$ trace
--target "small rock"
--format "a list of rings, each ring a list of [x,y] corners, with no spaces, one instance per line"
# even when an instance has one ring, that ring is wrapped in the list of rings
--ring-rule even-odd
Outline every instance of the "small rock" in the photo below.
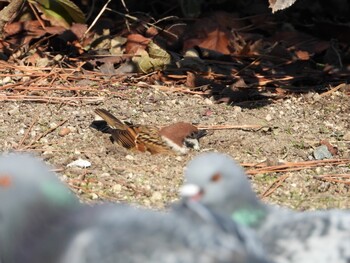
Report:
[[[328,147],[326,145],[322,145],[318,147],[314,150],[313,155],[314,156],[316,160],[331,159],[332,157],[331,151],[330,153],[328,149]]]
[[[112,186],[112,190],[114,193],[118,193],[122,190],[122,186],[120,184],[116,184]]]
[[[106,172],[104,173],[103,173],[98,177],[102,177],[100,178],[105,177],[110,177],[111,176],[110,173]]]
[[[272,116],[269,114],[267,114],[265,118],[266,120],[266,121],[270,122],[272,120]]]
[[[91,166],[91,163],[89,161],[85,160],[79,158],[79,159],[76,160],[68,164],[67,167],[75,167],[86,168]]]
[[[69,128],[65,127],[61,129],[58,134],[60,134],[58,135],[62,137],[70,133],[71,131]]]
[[[313,95],[313,100],[315,101],[319,101],[321,98],[320,94],[316,93]]]
[[[208,105],[212,105],[213,103],[213,101],[208,98],[207,97],[204,101],[205,104]]]
[[[238,106],[233,106],[233,112],[236,113],[241,113],[242,112],[242,108]]]
[[[23,135],[25,132],[26,131],[22,128],[18,131],[18,135],[19,134]]]
[[[8,76],[2,79],[2,84],[4,85],[10,83],[12,81],[11,77]]]
[[[57,124],[54,122],[53,122],[49,124],[49,127],[52,129],[57,127]]]
[[[209,109],[206,109],[203,113],[202,115],[205,116],[211,116],[213,112]]]
[[[157,191],[153,193],[150,199],[151,199],[152,202],[156,202],[157,201],[162,200],[162,194],[159,192]]]
[[[90,196],[92,200],[95,200],[99,198],[99,196],[95,193],[91,193]]]
[[[127,155],[126,154],[125,159],[130,160],[134,160],[135,158],[131,155]]]
[[[182,156],[177,156],[174,158],[178,161],[182,161],[183,160]]]
[[[11,107],[11,109],[7,112],[11,115],[14,115],[18,113],[19,111],[19,110],[18,106],[13,106],[15,107]]]
[[[349,141],[350,141],[350,132],[349,131],[345,133],[343,137],[344,140]]]
[[[59,55],[56,55],[53,59],[56,61],[61,61],[63,57],[61,54],[57,54]]]
[[[320,167],[316,167],[315,171],[318,175],[322,173],[322,168]]]

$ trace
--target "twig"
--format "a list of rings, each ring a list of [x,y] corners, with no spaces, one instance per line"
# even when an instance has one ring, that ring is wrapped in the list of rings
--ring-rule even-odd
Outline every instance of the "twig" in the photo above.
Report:
[[[347,84],[343,83],[341,84],[340,84],[337,86],[333,88],[328,91],[321,94],[320,93],[320,97],[324,97],[329,95],[334,92],[342,88],[346,87]]]
[[[105,5],[104,5],[99,13],[89,27],[85,32],[83,36],[85,37],[87,34],[95,24],[101,16],[106,9],[111,0],[108,0]]]
[[[261,198],[264,198],[270,196],[277,188],[281,186],[284,181],[290,176],[290,174],[286,174],[280,177],[269,186],[266,190],[261,196]]]
[[[219,130],[236,129],[259,129],[263,127],[262,125],[200,125],[196,126],[200,129],[213,130]]]
[[[251,175],[259,174],[263,173],[284,172],[300,170],[313,168],[318,166],[333,165],[349,164],[350,163],[350,159],[331,159],[327,160],[310,161],[298,162],[288,162],[278,165],[271,166],[267,166],[264,164],[244,164],[243,162],[242,166],[254,167],[258,167],[260,168],[246,170],[248,171],[246,172]]]
[[[63,102],[69,105],[75,105],[75,106],[80,102],[93,103],[100,102],[104,100],[104,97],[55,97],[41,96],[37,96],[31,95],[33,96],[21,95],[4,95],[0,94],[0,101],[31,101],[35,102],[52,103],[61,103]]]
[[[61,126],[69,120],[67,119],[65,120],[64,120],[58,124],[58,125],[54,127],[49,129],[45,132],[40,135],[39,135],[33,140],[32,141],[29,145],[25,146],[24,149],[27,149],[31,147],[34,143],[38,141],[42,138],[46,136],[48,134],[55,130],[59,127]]]
[[[319,180],[331,182],[347,184],[350,184],[350,180],[341,180],[336,178],[345,178],[350,179],[350,174],[326,174],[324,175],[314,176],[314,178]]]
[[[39,117],[38,115],[32,122],[31,124],[22,138],[18,145],[17,149],[21,149],[20,148],[24,142],[27,137],[28,137],[29,133],[33,127],[34,125],[37,121]]]

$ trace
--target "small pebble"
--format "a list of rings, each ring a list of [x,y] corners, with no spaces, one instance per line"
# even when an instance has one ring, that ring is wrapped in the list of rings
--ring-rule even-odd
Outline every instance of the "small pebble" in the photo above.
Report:
[[[205,104],[208,105],[212,105],[213,103],[213,101],[208,98],[207,97],[204,101]]]
[[[122,186],[120,184],[116,184],[112,186],[112,190],[114,193],[118,193],[122,190]]]
[[[11,77],[8,76],[2,79],[2,84],[4,85],[10,83],[12,81]]]
[[[49,127],[52,129],[57,127],[57,124],[54,122],[53,122],[49,124]]]
[[[181,156],[177,156],[174,158],[178,161],[182,161],[183,159]]]
[[[59,136],[61,136],[62,137],[69,134],[71,131],[69,128],[65,127],[61,129],[60,128],[59,134],[58,132]]]
[[[91,166],[91,163],[89,161],[85,160],[79,158],[79,159],[76,160],[68,164],[67,167],[75,167],[86,168]]]
[[[95,193],[91,193],[90,196],[92,200],[95,200],[99,198],[99,196]]]
[[[134,160],[135,158],[131,155],[127,155],[126,154],[125,159],[130,160]]]
[[[316,93],[313,95],[314,102],[315,101],[319,101],[321,98],[320,94]]]
[[[237,113],[241,113],[242,112],[242,108],[238,106],[233,106],[233,112]]]
[[[344,140],[349,141],[350,141],[350,132],[349,131],[345,133],[343,137]]]
[[[269,121],[268,122],[272,120],[272,116],[269,114],[267,114],[265,118],[267,120],[265,121]]]
[[[332,154],[329,151],[326,145],[322,145],[318,147],[314,150],[313,155],[314,156],[316,160],[330,159],[332,158]]]
[[[152,198],[150,198],[152,202],[154,202],[158,201],[162,199],[162,194],[159,192],[154,192],[151,197]]]

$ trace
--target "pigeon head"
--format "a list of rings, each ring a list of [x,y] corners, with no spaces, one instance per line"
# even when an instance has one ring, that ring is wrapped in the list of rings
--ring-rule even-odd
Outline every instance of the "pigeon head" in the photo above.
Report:
[[[27,154],[9,154],[0,156],[0,200],[2,200],[0,204],[0,258],[6,256],[5,249],[9,252],[20,242],[29,235],[35,233],[49,220],[51,220],[67,209],[79,204],[79,200],[75,196],[57,177],[43,162]]]
[[[199,155],[189,162],[185,170],[185,183],[180,190],[180,193],[183,197],[200,202],[217,212],[226,214],[237,219],[243,215],[243,221],[248,221],[247,214],[263,205],[262,205],[253,191],[242,167],[237,164],[232,158],[224,154],[211,152]]]

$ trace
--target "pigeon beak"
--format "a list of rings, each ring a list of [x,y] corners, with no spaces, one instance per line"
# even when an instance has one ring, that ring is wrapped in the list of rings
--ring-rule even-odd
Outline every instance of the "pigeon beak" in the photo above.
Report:
[[[203,192],[201,188],[197,185],[193,184],[186,184],[181,187],[179,191],[180,191],[180,195],[184,198],[187,198],[193,201],[198,201],[202,198],[203,194]]]

